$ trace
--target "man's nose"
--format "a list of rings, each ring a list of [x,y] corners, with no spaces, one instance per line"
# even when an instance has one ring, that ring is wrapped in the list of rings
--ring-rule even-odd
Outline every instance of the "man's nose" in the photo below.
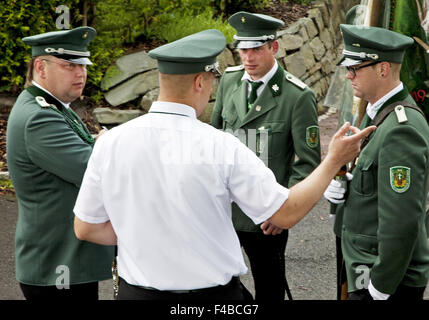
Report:
[[[350,80],[351,80],[355,77],[352,71],[346,70],[346,78]]]
[[[86,74],[86,66],[84,65],[76,65],[75,69],[77,76],[82,76]]]
[[[247,60],[252,60],[254,57],[254,50],[252,49],[248,49],[247,51],[246,49],[245,55]]]

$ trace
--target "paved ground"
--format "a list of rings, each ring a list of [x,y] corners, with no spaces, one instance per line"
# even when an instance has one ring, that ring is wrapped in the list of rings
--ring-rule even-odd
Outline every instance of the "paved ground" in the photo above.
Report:
[[[297,300],[336,300],[335,273],[335,241],[328,215],[329,206],[325,200],[321,200],[303,220],[290,230],[290,234],[286,251],[286,274],[293,297]],[[15,197],[0,197],[0,251],[2,255],[0,262],[0,300],[15,300],[23,298],[15,278],[14,265],[13,243],[17,213],[17,206]],[[328,143],[337,126],[337,115],[329,112],[321,117],[319,121],[322,147],[322,157],[326,154]],[[109,279],[100,284],[100,299],[112,299],[112,283]],[[250,291],[254,292],[253,283],[250,272],[242,277],[242,281]],[[429,300],[429,286],[425,298]]]

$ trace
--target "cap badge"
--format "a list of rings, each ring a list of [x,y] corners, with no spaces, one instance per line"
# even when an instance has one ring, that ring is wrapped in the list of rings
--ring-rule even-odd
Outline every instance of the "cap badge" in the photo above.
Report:
[[[241,22],[244,23],[246,22],[246,20],[244,16],[242,17],[241,18]]]
[[[85,32],[82,36],[83,39],[86,39],[88,35],[88,32]]]
[[[360,44],[358,43],[354,43],[356,44],[351,44],[356,47],[360,47]]]
[[[276,92],[279,90],[279,86],[276,84],[275,83],[272,87],[273,91]]]

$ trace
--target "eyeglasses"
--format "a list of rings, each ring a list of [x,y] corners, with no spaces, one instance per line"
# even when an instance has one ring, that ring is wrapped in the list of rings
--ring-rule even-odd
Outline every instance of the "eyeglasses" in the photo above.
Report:
[[[45,59],[41,59],[41,60],[54,63],[59,65],[63,67],[67,70],[70,71],[74,71],[79,66],[83,68],[84,69],[86,69],[86,67],[87,66],[74,63],[67,63],[65,64],[61,63],[51,60]]]
[[[356,75],[356,72],[361,69],[364,68],[375,65],[381,62],[379,61],[375,61],[373,62],[362,66],[347,66],[346,68],[349,73],[350,71],[353,77],[357,76]]]

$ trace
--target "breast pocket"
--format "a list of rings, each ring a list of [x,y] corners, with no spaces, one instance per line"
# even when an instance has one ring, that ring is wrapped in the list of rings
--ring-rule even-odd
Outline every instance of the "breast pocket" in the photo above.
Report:
[[[235,124],[236,124],[238,117],[236,111],[233,109],[231,109],[226,112],[224,111],[221,116],[222,116],[223,123],[222,128],[224,130],[229,129],[233,129]]]
[[[257,128],[256,140],[256,144],[257,154],[260,158],[269,159],[274,158],[280,155],[284,149],[285,141],[286,137],[285,130],[285,123],[268,123],[264,125]]]
[[[352,185],[358,193],[364,196],[369,196],[373,195],[376,189],[377,179],[377,165],[375,160],[371,159],[366,159],[360,158],[356,167],[353,173]]]

